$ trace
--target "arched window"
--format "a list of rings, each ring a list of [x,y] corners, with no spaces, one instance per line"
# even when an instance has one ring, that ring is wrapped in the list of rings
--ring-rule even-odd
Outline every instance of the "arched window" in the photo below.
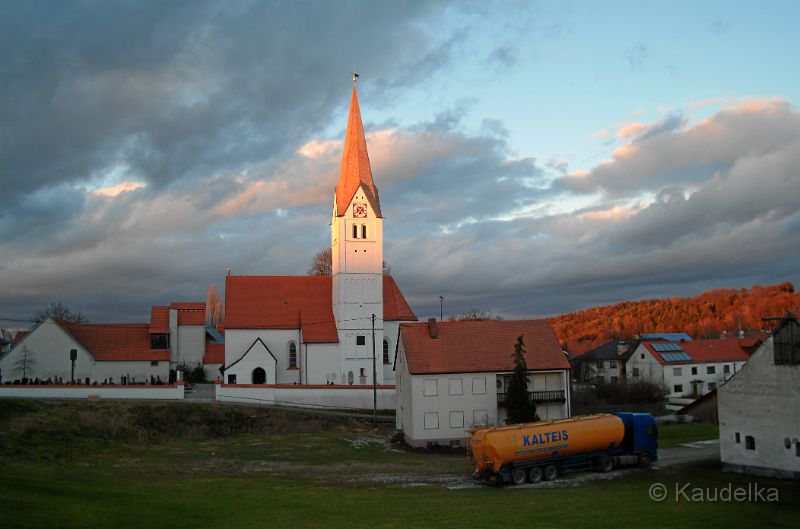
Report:
[[[358,226],[355,224],[353,224],[353,230],[352,228],[353,234],[353,238],[356,239],[358,238]]]
[[[288,365],[289,369],[297,367],[297,348],[295,342],[290,342],[289,346],[288,357]]]
[[[366,239],[367,237],[367,227],[366,225],[362,225],[361,228],[361,238]]]
[[[387,339],[383,339],[383,363],[385,364],[389,364],[390,362],[389,349],[389,342]]]

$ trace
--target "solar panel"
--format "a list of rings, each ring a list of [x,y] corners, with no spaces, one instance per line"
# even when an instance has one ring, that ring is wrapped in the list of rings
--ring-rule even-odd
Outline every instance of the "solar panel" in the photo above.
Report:
[[[678,353],[662,353],[660,355],[665,362],[675,362],[692,361],[691,357],[685,352]]]
[[[656,343],[652,345],[653,349],[658,352],[683,352],[681,345],[674,343]]]

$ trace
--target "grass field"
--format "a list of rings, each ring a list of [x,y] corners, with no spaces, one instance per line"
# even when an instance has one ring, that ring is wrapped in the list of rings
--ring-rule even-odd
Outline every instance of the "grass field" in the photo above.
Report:
[[[800,487],[794,482],[722,474],[717,462],[661,469],[626,470],[618,479],[560,480],[550,487],[488,488],[472,485],[464,454],[402,450],[384,441],[390,430],[352,421],[274,411],[219,406],[107,403],[43,403],[0,401],[0,508],[4,527],[147,527],[328,527],[332,528],[503,527],[707,527],[752,526],[797,527],[800,522]],[[751,483],[779,489],[780,503],[705,503],[668,500],[660,504],[647,498],[651,484],[659,482],[670,485],[691,481],[694,487],[746,486]],[[684,424],[669,434],[677,440]]]
[[[670,448],[682,443],[697,441],[711,440],[719,438],[719,429],[717,425],[709,423],[688,423],[663,425],[659,427],[659,448]]]

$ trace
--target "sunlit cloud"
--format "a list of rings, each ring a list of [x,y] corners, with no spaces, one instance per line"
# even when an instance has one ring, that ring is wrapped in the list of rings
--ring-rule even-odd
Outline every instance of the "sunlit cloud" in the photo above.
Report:
[[[112,186],[101,188],[93,191],[94,194],[107,197],[116,197],[123,193],[133,191],[144,188],[148,185],[144,182],[130,181],[125,181]]]

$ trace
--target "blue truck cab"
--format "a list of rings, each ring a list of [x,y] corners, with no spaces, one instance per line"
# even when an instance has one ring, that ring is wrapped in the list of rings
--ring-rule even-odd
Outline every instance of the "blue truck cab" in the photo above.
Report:
[[[622,420],[625,428],[625,432],[621,448],[625,454],[638,454],[640,465],[645,466],[650,463],[658,460],[657,450],[658,446],[658,428],[652,415],[648,413],[634,413],[620,412],[614,414]]]

